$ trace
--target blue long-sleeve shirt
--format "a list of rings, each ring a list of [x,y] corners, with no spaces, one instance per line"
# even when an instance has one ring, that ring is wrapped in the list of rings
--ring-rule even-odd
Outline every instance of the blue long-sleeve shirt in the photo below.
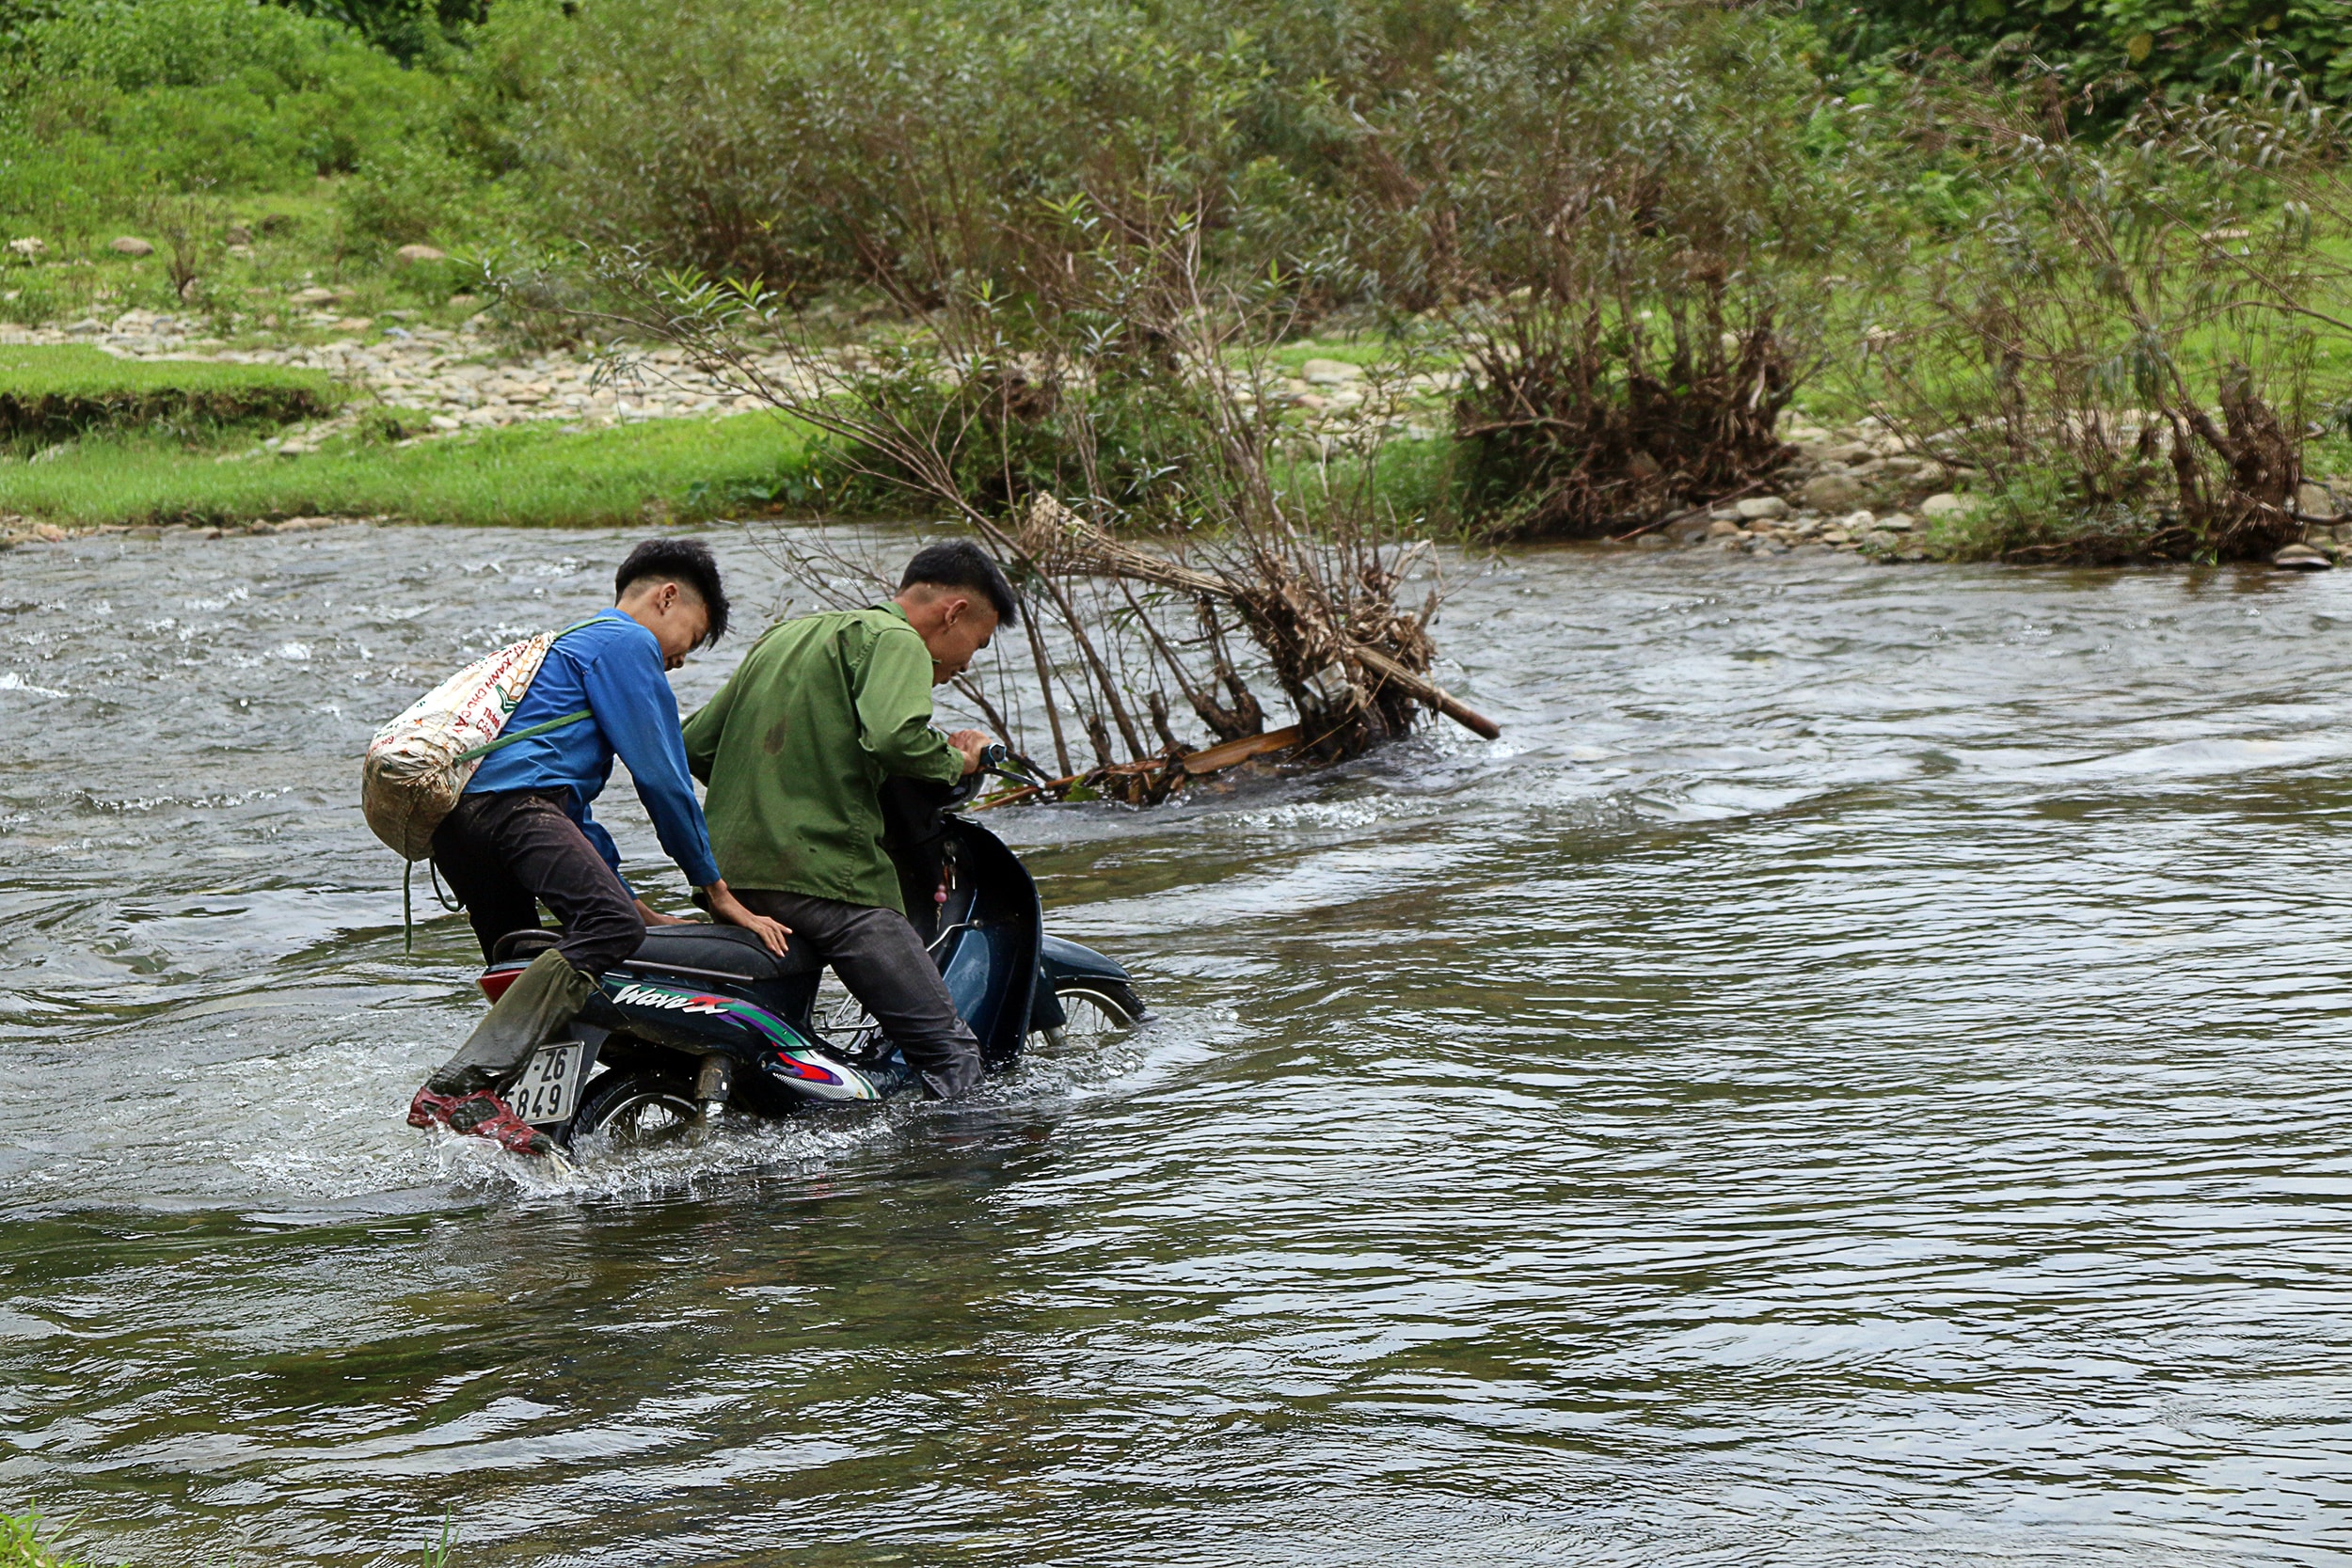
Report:
[[[663,848],[698,888],[720,880],[702,812],[689,775],[676,702],[666,677],[663,654],[653,633],[617,609],[611,609],[560,636],[502,732],[510,735],[585,707],[592,717],[500,749],[484,758],[465,791],[469,794],[563,787],[570,791],[567,813],[618,877],[620,855],[609,833],[591,818],[589,807],[607,784],[615,756],[627,765]]]

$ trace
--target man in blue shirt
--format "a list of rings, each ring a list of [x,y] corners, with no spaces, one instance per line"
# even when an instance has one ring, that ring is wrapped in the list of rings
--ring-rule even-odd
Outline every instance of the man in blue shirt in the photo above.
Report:
[[[618,847],[588,810],[608,781],[615,757],[626,764],[664,849],[707,897],[715,919],[751,929],[781,956],[789,929],[741,906],[719,875],[688,770],[677,706],[664,673],[724,631],[728,609],[715,562],[705,545],[685,540],[653,540],[634,548],[615,575],[616,606],[562,633],[505,726],[510,734],[585,710],[586,716],[486,755],[432,843],[433,863],[464,905],[486,959],[503,935],[538,927],[543,902],[561,925],[561,939],[516,978],[456,1055],[431,1075],[411,1102],[408,1122],[487,1137],[516,1152],[546,1153],[551,1146],[500,1098],[539,1046],[564,1030],[598,992],[597,976],[635,953],[648,923],[675,922],[639,900],[620,876]]]

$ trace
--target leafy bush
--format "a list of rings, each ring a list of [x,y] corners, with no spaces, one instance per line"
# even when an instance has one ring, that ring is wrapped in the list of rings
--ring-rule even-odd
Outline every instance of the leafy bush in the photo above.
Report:
[[[1359,247],[1386,296],[1406,307],[1432,305],[1473,374],[1456,404],[1463,510],[1491,529],[1583,535],[1741,488],[1787,460],[1773,425],[1816,352],[1827,273],[1860,209],[1837,158],[1807,145],[1815,83],[1779,30],[1752,17],[1641,0],[1538,0],[1440,58],[1426,89],[1411,94],[1383,124],[1390,178],[1360,182],[1355,199]]]
[[[2233,58],[2257,40],[2270,55],[2293,60],[2322,97],[2352,103],[2352,8],[2339,0],[1812,0],[1811,12],[1856,55],[1904,55],[1945,48],[1974,59],[1997,51],[2015,56],[2037,54],[2081,86],[2125,71],[2168,88],[2232,86],[2238,70]]]
[[[1134,325],[1090,261],[1186,214],[1204,277],[1278,277],[1300,314],[1351,303],[1445,317],[1454,350],[1485,362],[1465,495],[1482,511],[1562,482],[1597,432],[1632,468],[1550,508],[1541,526],[1579,529],[1662,493],[1730,487],[1778,459],[1771,426],[1799,371],[1815,300],[1793,278],[1820,271],[1850,198],[1806,138],[1816,84],[1780,22],[1676,0],[1505,0],[1472,11],[1426,0],[1298,0],[1141,10],[1115,0],[926,0],[882,8],[727,0],[683,14],[654,0],[609,0],[564,21],[539,8],[517,25],[561,64],[534,74],[501,66],[516,106],[504,124],[563,230],[638,260],[753,279],[794,296],[848,283],[880,288],[906,315],[930,317],[976,289],[994,292],[1006,381],[981,380],[975,427],[956,457],[963,495],[991,510],[1069,471],[1068,387],[1011,370],[1040,311],[1073,325],[1084,293],[1101,332]],[[1109,439],[1084,492],[1115,510],[1139,475],[1182,459],[1152,434],[1190,423],[1165,404],[1182,391],[1145,341],[1125,356],[1089,354],[1086,424]],[[953,401],[929,372],[870,389],[881,406]],[[1677,430],[1660,453],[1645,453],[1616,427],[1663,419]]]
[[[479,169],[430,142],[422,140],[400,144],[359,162],[354,175],[338,192],[338,205],[352,234],[392,246],[427,240],[463,228],[469,214],[485,204],[484,184]]]
[[[337,23],[246,0],[67,0],[53,15],[22,27],[0,81],[0,211],[56,235],[89,235],[97,225],[136,211],[152,190],[267,191],[287,189],[373,158],[395,157],[447,119],[450,92],[442,79],[403,67]]]
[[[1258,69],[1246,39],[1218,53],[1186,51],[1113,0],[1064,0],[1040,7],[1009,0],[918,0],[887,8],[726,0],[685,10],[653,0],[612,0],[547,33],[558,53],[516,114],[516,136],[543,175],[553,221],[563,232],[800,290],[856,279],[910,298],[946,272],[1001,277],[1009,260],[1000,242],[1020,216],[1085,192],[1109,198],[1149,168],[1155,189],[1187,188],[1221,206],[1220,176],[1236,165],[1232,119]]]
[[[843,392],[895,428],[954,434],[941,442],[958,494],[980,515],[1007,517],[1036,494],[1087,497],[1108,515],[1149,526],[1183,526],[1184,484],[1169,480],[1182,472],[1209,420],[1208,398],[1200,385],[1136,357],[1113,352],[1089,360],[1077,373],[1043,356],[990,356],[968,374],[946,376],[936,357],[918,350],[887,354],[844,378]],[[891,452],[869,444],[837,440],[812,449],[813,471],[831,510],[900,511],[922,482]]]
[[[2080,103],[2054,81],[1957,92],[1935,122],[1947,152],[1978,162],[1988,196],[1976,224],[1919,256],[1919,287],[1880,298],[1867,323],[1868,384],[1887,418],[1917,444],[1979,474],[1992,504],[1946,546],[2016,559],[2254,558],[2303,534],[2296,505],[2305,444],[2328,398],[2318,374],[2322,329],[2342,332],[2352,293],[2352,214],[2338,174],[2352,139],[2351,118],[2316,112],[2294,79],[2259,64],[2238,93],[2176,106],[2147,102],[2118,135],[2082,139],[2067,112]]]
[[[70,0],[56,15],[24,29],[23,49],[43,73],[103,83],[123,93],[167,87],[200,87],[228,81],[256,70],[290,90],[313,77],[321,58],[344,36],[343,29],[277,6],[252,4],[249,0]]]
[[[294,8],[342,24],[405,64],[446,63],[472,28],[482,23],[489,8],[488,0],[298,0]]]

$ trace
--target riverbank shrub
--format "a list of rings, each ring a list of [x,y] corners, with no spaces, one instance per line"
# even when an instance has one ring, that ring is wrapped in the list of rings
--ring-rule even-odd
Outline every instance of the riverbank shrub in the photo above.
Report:
[[[1454,407],[1463,512],[1488,531],[1584,537],[1754,484],[1788,458],[1774,431],[1780,413],[1819,356],[1828,275],[1854,225],[1854,206],[1838,161],[1807,142],[1814,82],[1785,31],[1746,15],[1632,2],[1543,7],[1541,26],[1486,35],[1453,56],[1402,119],[1393,154],[1406,180],[1359,193],[1369,227],[1385,229],[1390,293],[1437,298],[1436,316],[1470,373]]]
[[[1284,339],[1325,323],[1375,358],[1466,376],[1453,391],[1452,441],[1426,442],[1400,513],[1492,535],[1599,533],[1781,481],[1777,416],[1831,363],[1842,419],[1871,413],[1983,435],[2002,396],[2088,404],[2080,381],[2149,335],[2128,318],[2031,160],[1970,125],[1998,101],[2024,148],[2020,71],[2058,83],[2068,147],[2139,181],[2118,130],[2221,111],[2199,85],[2244,97],[2248,59],[2281,71],[2291,51],[2320,103],[2333,91],[2340,8],[2280,0],[2275,27],[2229,0],[1850,1],[1844,11],[1721,5],[1712,0],[43,0],[0,25],[0,221],[46,247],[0,258],[0,318],[107,320],[136,305],[199,315],[217,337],[328,329],[388,307],[454,312],[478,255],[540,254],[567,241],[648,266],[740,279],[790,303],[798,331],[872,350],[860,371],[878,407],[895,401],[904,422],[953,429],[956,491],[984,513],[1029,494],[1082,494],[1100,519],[1176,528],[1192,503],[1181,486],[1202,423],[1166,331],[1135,311],[1117,272],[1160,247],[1171,223],[1188,224],[1195,275],[1215,290],[1265,283],[1279,304],[1238,348],[1263,366]],[[2245,300],[2166,341],[2187,447],[2213,456],[2182,500],[2172,439],[2105,458],[2036,435],[1997,460],[1954,452],[1990,496],[2079,495],[2078,517],[2219,516],[2243,493],[2252,437],[2232,433],[2224,388],[2274,414],[2290,445],[2330,396],[2329,341],[2252,329]],[[1986,355],[2000,330],[1995,297],[2039,248],[2066,281],[2077,359],[2029,393]],[[2255,250],[2285,230],[2280,171],[2252,158],[2174,159],[2159,183],[2217,211],[2200,232],[2248,228]],[[1268,393],[1269,472],[1300,473],[1345,455],[1327,389]],[[895,492],[878,453],[829,447],[806,473],[708,477],[768,497],[822,483],[829,503],[874,506]],[[1440,393],[1364,404],[1387,439],[1442,422]],[[563,328],[574,341],[596,327],[594,281],[578,275],[540,294],[584,312]],[[1945,54],[1998,55],[1979,72],[1891,53],[1906,26]],[[395,268],[395,246],[424,242],[464,252],[454,261]],[[2201,282],[2192,245],[2159,268],[2177,290]],[[2040,548],[2071,524],[2021,525],[2004,549]],[[109,251],[113,233],[152,240],[152,257]],[[2165,89],[2130,120],[2133,82]]]
[[[1057,355],[1007,354],[955,374],[934,355],[917,347],[861,358],[840,389],[894,428],[928,434],[946,462],[959,496],[985,515],[1009,516],[1033,495],[1084,496],[1130,526],[1157,529],[1184,526],[1168,481],[1191,458],[1209,414],[1209,395],[1198,382],[1161,367],[1109,354],[1077,368]],[[834,509],[870,514],[902,508],[922,492],[922,478],[907,469],[901,453],[871,442],[848,439],[824,444],[814,455],[816,475]]]
[[[490,0],[294,0],[294,9],[342,24],[405,65],[445,63],[468,42],[471,31],[485,22],[491,8]]]
[[[1108,0],[1062,0],[1042,7],[1006,0],[909,0],[886,8],[725,0],[683,11],[654,0],[610,0],[536,32],[556,55],[514,113],[513,136],[533,169],[549,222],[564,233],[607,246],[633,245],[653,260],[749,277],[795,295],[843,283],[877,286],[905,307],[933,306],[946,277],[1002,280],[1022,271],[1022,228],[1033,218],[1051,223],[1049,204],[1086,196],[1113,222],[1135,222],[1118,198],[1142,179],[1158,191],[1185,190],[1222,229],[1230,179],[1240,174],[1238,117],[1263,71],[1246,33],[1213,50],[1187,48],[1133,8]]]
[[[1954,544],[2015,560],[2232,559],[2263,557],[2303,535],[2296,503],[2305,447],[2324,413],[2352,390],[2321,356],[2322,340],[2352,325],[2352,214],[2339,174],[2352,122],[2314,107],[2295,76],[2259,61],[2237,94],[2143,105],[2119,135],[2086,140],[2074,128],[2083,100],[2055,77],[1993,89],[1978,84],[1929,105],[1921,122],[1981,166],[1986,198],[1973,226],[1916,256],[1917,288],[1882,296],[1866,329],[1866,374],[1888,420],[1919,446],[1979,476],[1987,505]]]
[[[1423,2],[1143,9],[1110,0],[928,0],[889,8],[718,4],[683,18],[650,0],[613,0],[548,27],[566,68],[547,74],[508,120],[560,225],[634,261],[748,279],[788,300],[856,285],[880,291],[905,320],[930,323],[984,292],[996,314],[988,375],[966,385],[920,368],[875,393],[938,415],[963,400],[970,428],[955,450],[966,495],[1002,500],[1080,466],[1098,504],[1138,505],[1136,477],[1184,458],[1154,434],[1186,425],[1168,403],[1190,394],[1088,271],[1181,211],[1205,277],[1278,277],[1295,323],[1343,307],[1476,368],[1459,412],[1462,509],[1494,531],[1576,533],[1753,482],[1783,459],[1772,424],[1817,354],[1824,273],[1857,206],[1838,159],[1809,139],[1816,87],[1801,51],[1806,35],[1768,15],[1673,0],[1510,0],[1474,14]],[[1087,350],[1087,425],[1105,444],[1071,443],[1061,414],[1079,392],[1024,335],[1046,318],[1126,339],[1120,353]]]
[[[474,234],[513,221],[513,211],[462,141],[458,104],[481,98],[463,72],[467,58],[443,43],[410,55],[439,69],[405,63],[337,17],[246,0],[63,0],[14,29],[0,55],[0,219],[15,237],[40,238],[52,262],[70,265],[115,234],[151,235],[157,204],[193,199],[220,203],[207,236],[215,247],[230,242],[231,208],[245,207],[249,229],[258,199],[309,200],[323,179],[340,184],[343,198],[302,256],[340,271],[356,247],[379,270],[399,243]],[[367,14],[387,22],[398,8],[378,7]],[[412,22],[435,15],[416,7]]]
[[[9,177],[0,186],[8,215],[56,234],[87,234],[93,222],[123,216],[154,190],[275,191],[350,168],[364,156],[383,153],[417,136],[445,111],[443,84],[429,74],[410,71],[343,27],[277,7],[234,0],[71,0],[56,15],[28,26],[8,66],[0,149]]]

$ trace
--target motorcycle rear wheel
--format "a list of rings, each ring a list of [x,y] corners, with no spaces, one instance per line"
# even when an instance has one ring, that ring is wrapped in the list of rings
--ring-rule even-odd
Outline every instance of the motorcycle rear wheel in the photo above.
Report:
[[[1149,1012],[1132,987],[1116,980],[1086,976],[1070,976],[1054,981],[1054,993],[1066,1016],[1064,1025],[1041,1031],[1048,1044],[1058,1050],[1073,1041],[1083,1045],[1132,1030]],[[836,995],[822,993],[816,1010],[817,1031],[823,1043],[856,1062],[879,1040],[879,1031],[867,1012],[844,990]],[[827,986],[838,985],[828,976]]]
[[[663,1147],[691,1137],[702,1124],[691,1078],[654,1069],[628,1069],[607,1071],[588,1085],[567,1131],[566,1141],[571,1143],[600,1134],[618,1148],[643,1149]]]

